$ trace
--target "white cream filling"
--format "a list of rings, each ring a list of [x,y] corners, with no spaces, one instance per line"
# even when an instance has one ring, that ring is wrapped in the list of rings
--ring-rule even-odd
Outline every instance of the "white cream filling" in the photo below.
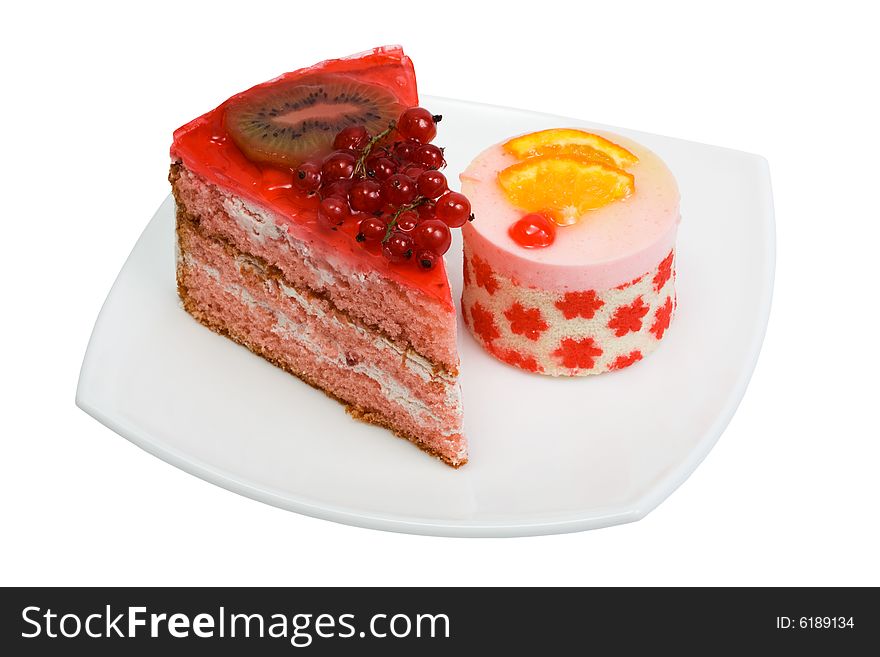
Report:
[[[386,372],[374,366],[361,363],[351,366],[346,363],[344,354],[332,359],[324,355],[315,346],[314,332],[301,324],[290,319],[286,314],[258,301],[244,288],[238,285],[223,285],[219,271],[202,263],[190,254],[182,254],[182,262],[188,267],[200,269],[223,286],[224,290],[234,296],[251,309],[258,307],[273,313],[277,319],[272,331],[286,339],[292,339],[311,353],[316,360],[322,363],[357,372],[369,377],[379,385],[384,395],[405,410],[410,416],[422,421],[438,423],[443,421],[421,401],[411,396],[408,389]],[[407,352],[383,337],[369,335],[367,330],[354,323],[343,324],[334,316],[330,320],[340,328],[350,327],[357,331],[362,338],[371,338],[375,347],[379,349],[391,349],[403,358],[407,368],[425,380],[440,379],[446,384],[445,404],[457,415],[462,414],[460,390],[454,378],[444,373],[434,375],[430,363],[420,356]],[[281,284],[284,294],[295,301],[310,315],[320,318],[327,316],[325,312],[311,303],[294,289]],[[253,261],[245,257],[238,257],[237,264],[256,265]],[[449,436],[461,433],[460,429],[441,431],[441,435]]]

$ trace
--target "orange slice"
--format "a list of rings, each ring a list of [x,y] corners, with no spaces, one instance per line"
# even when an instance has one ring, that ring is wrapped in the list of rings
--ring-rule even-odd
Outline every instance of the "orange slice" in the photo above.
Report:
[[[526,134],[508,141],[504,145],[505,150],[520,159],[544,155],[569,155],[588,158],[601,163],[624,169],[638,162],[638,158],[628,150],[598,135],[581,130],[560,128],[547,130]]]
[[[498,182],[513,204],[528,212],[546,212],[560,225],[569,225],[578,221],[587,211],[601,207],[630,195],[634,189],[634,179],[631,174],[618,168],[599,163],[584,157],[572,156],[552,156],[544,155],[530,158],[506,168],[498,173]]]

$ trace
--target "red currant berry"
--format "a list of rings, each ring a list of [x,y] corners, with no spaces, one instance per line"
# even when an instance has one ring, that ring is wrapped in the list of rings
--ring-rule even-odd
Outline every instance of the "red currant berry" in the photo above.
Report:
[[[450,247],[452,238],[449,226],[440,220],[432,219],[420,223],[413,232],[413,237],[417,246],[420,248],[429,250],[439,255],[444,254]]]
[[[383,201],[398,206],[406,205],[412,201],[416,195],[416,191],[415,182],[410,178],[402,174],[394,174],[381,184],[381,194]]]
[[[356,163],[356,159],[352,153],[344,151],[336,151],[328,156],[323,163],[321,172],[323,180],[328,181],[351,178]]]
[[[425,249],[421,249],[416,254],[416,261],[419,267],[424,270],[429,271],[435,268],[437,263],[440,258],[437,254],[432,251]]]
[[[359,226],[359,231],[357,236],[358,242],[363,236],[363,241],[374,242],[379,242],[385,237],[387,230],[387,222],[381,218],[373,216],[367,216],[360,221]]]
[[[396,231],[383,243],[382,252],[386,259],[392,262],[403,262],[408,260],[412,257],[414,244],[412,237],[400,232]]]
[[[516,243],[525,248],[541,248],[549,246],[554,242],[556,233],[556,223],[541,213],[529,213],[511,225],[508,231],[510,236]]]
[[[314,162],[305,162],[296,168],[293,179],[296,187],[302,191],[310,194],[315,192],[320,187],[321,181],[321,166]]]
[[[432,170],[422,172],[417,181],[417,191],[423,196],[429,198],[437,198],[448,190],[447,180],[444,174],[438,171]]]
[[[463,226],[467,221],[471,211],[470,203],[465,196],[457,192],[450,191],[439,198],[437,202],[436,214],[437,218],[443,221],[452,228],[457,228]]]
[[[402,168],[401,173],[408,176],[414,180],[417,180],[421,174],[425,172],[425,168],[415,164],[411,164]]]
[[[340,150],[359,151],[363,149],[369,141],[370,137],[365,127],[361,126],[350,126],[341,130],[336,136],[333,143],[334,149]]]
[[[397,164],[388,157],[380,156],[369,158],[366,163],[366,172],[368,177],[374,178],[380,182],[385,180],[392,175],[397,172]]]
[[[398,119],[397,128],[398,132],[405,138],[423,143],[427,143],[433,140],[436,135],[436,128],[435,119],[429,111],[420,107],[415,107],[405,110]]]
[[[418,215],[415,211],[410,210],[402,213],[397,217],[396,229],[404,233],[411,234],[419,223],[420,219]]]
[[[411,162],[414,154],[420,143],[413,141],[402,141],[396,143],[394,147],[394,155],[400,163],[407,163]]]
[[[322,198],[335,197],[347,200],[349,192],[352,186],[352,180],[348,179],[344,179],[342,180],[336,180],[327,182],[323,184],[320,190],[320,195]]]
[[[415,151],[413,161],[427,169],[439,169],[445,165],[445,163],[442,149],[433,144],[424,144]]]
[[[436,209],[436,205],[434,201],[428,201],[420,204],[416,209],[418,213],[421,221],[427,220],[436,218],[435,213]]]
[[[380,195],[380,184],[372,180],[361,180],[354,183],[348,193],[348,199],[352,209],[365,212],[372,213],[380,209],[382,205],[382,201]]]
[[[342,224],[349,215],[350,211],[347,203],[342,199],[335,197],[330,197],[322,200],[318,209],[318,218],[320,223],[329,228],[334,229]]]

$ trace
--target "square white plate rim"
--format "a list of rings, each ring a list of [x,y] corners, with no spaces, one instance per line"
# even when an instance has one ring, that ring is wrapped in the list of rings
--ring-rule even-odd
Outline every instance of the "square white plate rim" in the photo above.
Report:
[[[766,267],[766,284],[761,288],[760,311],[754,318],[756,325],[752,327],[748,361],[740,370],[736,383],[730,390],[725,406],[688,456],[664,476],[660,482],[626,509],[585,516],[579,513],[555,516],[545,521],[517,522],[476,520],[437,521],[399,514],[387,515],[352,510],[348,507],[293,497],[288,493],[252,483],[230,472],[192,458],[173,446],[156,439],[136,423],[130,422],[102,404],[96,381],[95,362],[89,357],[93,347],[105,338],[102,317],[132,257],[144,241],[151,226],[173,200],[167,198],[139,239],[112,288],[96,322],[83,363],[75,402],[84,411],[112,430],[153,455],[187,472],[231,491],[274,506],[317,518],[374,529],[420,534],[471,537],[492,537],[538,535],[581,531],[639,520],[660,504],[686,480],[711,450],[732,418],[744,395],[760,353],[770,312],[775,271],[775,225],[768,164],[761,156],[714,146],[710,148],[752,158],[761,164],[766,182],[763,203],[765,209],[761,260]],[[559,120],[557,115],[459,100],[427,96],[428,103],[469,106]],[[597,124],[577,119],[567,119],[573,124],[586,124],[598,128],[635,136],[660,137],[636,131]],[[674,141],[706,147],[703,143],[676,139]]]

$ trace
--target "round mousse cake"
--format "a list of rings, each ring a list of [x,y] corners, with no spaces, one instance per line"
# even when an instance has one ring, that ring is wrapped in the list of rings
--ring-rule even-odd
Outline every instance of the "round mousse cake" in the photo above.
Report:
[[[659,156],[628,138],[607,132],[555,129],[524,135],[496,145],[481,153],[461,176],[463,193],[470,199],[475,219],[464,227],[464,283],[462,305],[464,321],[477,342],[494,357],[524,370],[555,376],[583,376],[621,369],[636,363],[656,348],[666,333],[675,310],[675,238],[680,217],[678,184]]]

